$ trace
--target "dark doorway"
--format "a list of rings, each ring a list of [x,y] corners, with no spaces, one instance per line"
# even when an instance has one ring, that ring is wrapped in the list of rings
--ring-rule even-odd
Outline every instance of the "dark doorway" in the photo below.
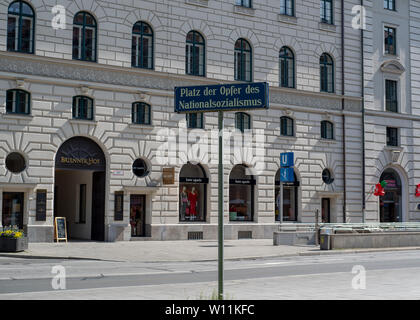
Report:
[[[402,221],[401,216],[401,196],[402,194],[401,181],[398,174],[392,169],[386,169],[379,179],[386,182],[385,191],[385,195],[380,198],[380,222],[398,222]]]
[[[145,237],[145,227],[146,223],[145,219],[146,215],[146,195],[130,195],[130,214],[131,236],[134,237]]]
[[[330,215],[330,199],[328,198],[322,198],[322,223],[329,223],[331,222]]]
[[[3,192],[2,219],[2,223],[3,227],[16,227],[19,229],[23,229],[23,207],[24,193],[18,192]]]
[[[91,240],[104,241],[105,237],[104,233],[105,223],[105,218],[104,214],[105,210],[105,172],[93,172],[92,197],[92,215],[91,236]]]

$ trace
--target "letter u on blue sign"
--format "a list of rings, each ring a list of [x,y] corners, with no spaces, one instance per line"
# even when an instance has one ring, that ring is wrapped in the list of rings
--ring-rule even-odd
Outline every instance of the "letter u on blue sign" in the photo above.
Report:
[[[280,158],[280,166],[283,167],[293,167],[294,165],[294,153],[292,152],[288,152],[290,153],[281,153]]]

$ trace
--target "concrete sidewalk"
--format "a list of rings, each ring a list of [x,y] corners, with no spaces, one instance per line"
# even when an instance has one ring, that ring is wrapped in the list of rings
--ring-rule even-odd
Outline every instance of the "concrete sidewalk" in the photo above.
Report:
[[[82,259],[112,261],[143,262],[166,262],[189,261],[213,261],[218,259],[217,241],[208,241],[204,240],[196,241],[148,241],[114,242],[73,241],[66,243],[30,243],[28,251],[16,253],[0,253],[4,257],[40,258],[57,259]],[[318,246],[273,246],[273,240],[266,239],[262,240],[253,239],[251,240],[226,240],[224,254],[226,260],[232,260],[289,256],[307,256],[312,255],[369,252],[405,250],[420,250],[420,247],[373,249],[355,249],[343,250],[321,251]]]

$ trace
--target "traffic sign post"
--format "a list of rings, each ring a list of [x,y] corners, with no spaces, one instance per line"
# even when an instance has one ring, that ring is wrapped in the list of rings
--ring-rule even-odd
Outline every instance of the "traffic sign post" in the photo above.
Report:
[[[224,294],[223,288],[224,284],[224,212],[223,208],[224,202],[224,183],[223,160],[223,120],[225,111],[249,110],[260,109],[268,109],[269,105],[268,101],[269,93],[268,94],[269,87],[267,83],[239,83],[237,84],[232,84],[203,86],[175,87],[174,91],[175,101],[174,106],[177,113],[216,112],[218,112],[218,123],[219,137],[218,142],[219,146],[218,163],[218,296],[219,300],[223,300]]]

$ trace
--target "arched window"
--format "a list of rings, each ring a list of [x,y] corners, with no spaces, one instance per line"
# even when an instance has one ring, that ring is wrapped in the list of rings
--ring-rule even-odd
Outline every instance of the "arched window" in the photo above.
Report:
[[[242,81],[252,81],[252,50],[250,44],[246,40],[241,38],[236,41],[235,46],[234,66],[235,70],[235,80]]]
[[[281,221],[280,207],[282,202],[283,210],[283,221],[297,221],[298,213],[298,190],[300,183],[297,178],[296,174],[294,172],[294,182],[283,182],[283,199],[280,198],[280,169],[276,172],[275,181],[275,221]]]
[[[90,98],[85,96],[76,96],[74,97],[73,98],[73,118],[76,119],[89,120],[93,120],[93,99]]]
[[[22,1],[16,1],[11,3],[8,9],[7,39],[7,50],[28,53],[34,53],[34,43],[35,21],[35,15],[33,9],[26,3]]]
[[[97,28],[97,24],[95,18],[90,14],[86,12],[80,12],[75,15],[73,23],[73,59],[81,60],[86,61],[96,61],[96,50]]]
[[[30,110],[31,102],[30,93],[26,91],[18,89],[11,89],[13,90],[8,90],[6,93],[6,113],[23,114],[30,114]]]
[[[204,168],[199,164],[195,165],[191,163],[187,163],[182,168],[180,174],[179,207],[179,218],[181,222],[194,221],[199,222],[203,222],[206,220],[207,198],[207,188],[208,180]]]
[[[284,136],[294,136],[294,121],[293,119],[289,117],[284,116],[280,118],[280,125],[281,135]]]
[[[280,51],[279,57],[280,61],[280,83],[281,87],[294,88],[295,86],[295,60],[294,55],[291,49],[287,47],[282,47]]]
[[[204,116],[203,113],[188,113],[187,115],[186,113],[187,128],[200,128],[200,129],[204,128],[203,120]]]
[[[320,60],[320,88],[321,92],[325,92],[332,93],[334,92],[334,64],[333,60],[329,54],[325,53],[321,55]]]
[[[382,173],[379,182],[386,181],[385,191],[385,195],[380,197],[380,222],[402,222],[402,189],[401,180],[399,174],[392,169],[387,169]]]
[[[132,66],[140,68],[153,69],[153,31],[151,27],[145,22],[140,21],[134,24],[132,34]]]
[[[254,189],[256,181],[253,175],[247,175],[247,167],[244,165],[236,165],[232,170],[230,174],[229,181],[229,211],[230,221],[253,221],[254,217]]]
[[[195,31],[191,31],[187,34],[186,41],[186,74],[198,76],[205,76],[205,42],[203,36],[199,32]]]
[[[151,123],[151,107],[150,105],[143,102],[136,102],[132,104],[132,122],[135,124],[141,124],[150,125]]]
[[[244,130],[250,130],[251,128],[251,117],[249,114],[242,112],[237,112],[235,115],[235,125],[236,129],[238,129],[242,132],[244,132]]]
[[[321,138],[324,139],[334,139],[334,124],[328,121],[322,121],[321,124]]]

